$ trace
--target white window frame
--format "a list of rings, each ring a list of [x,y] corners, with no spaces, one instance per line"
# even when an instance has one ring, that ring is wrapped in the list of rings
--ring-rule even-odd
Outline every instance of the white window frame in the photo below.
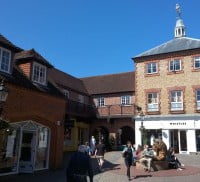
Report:
[[[194,59],[194,68],[196,69],[200,69],[200,60],[200,56],[195,56]],[[196,60],[198,62],[199,66],[199,67],[196,67]]]
[[[151,93],[147,93],[147,108],[148,112],[152,112],[159,111],[158,103],[158,93],[157,92],[153,92]],[[152,97],[152,101],[151,104],[149,101],[150,97],[148,96],[152,95],[151,99]],[[155,101],[156,100],[157,102],[152,102]],[[156,96],[156,97],[153,96],[157,95]]]
[[[183,110],[183,91],[179,90],[175,91],[172,91],[170,93],[170,101],[171,107],[170,105],[171,111],[179,111]],[[172,93],[174,92],[175,94],[175,101],[172,101]],[[178,96],[179,98],[178,93],[181,93],[180,99],[181,97],[181,101],[182,102],[178,101]],[[174,105],[177,107],[172,106]]]
[[[7,49],[0,47],[0,71],[8,73],[10,73],[11,57],[11,51]],[[2,62],[3,51],[10,53],[9,54],[9,59],[8,66],[8,70],[5,70],[1,68]]]
[[[32,75],[32,81],[36,83],[43,84],[41,85],[46,85],[47,83],[47,79],[46,81],[47,75],[47,70],[46,66],[42,65],[38,63],[34,62],[33,64]],[[37,65],[39,68],[40,69],[44,68],[42,69],[46,70],[44,72],[44,81],[42,82],[40,81],[41,77],[40,78],[40,74],[39,72],[38,80],[34,80],[34,70]]]
[[[150,62],[152,63],[147,63],[146,66],[146,73],[149,74],[153,74],[158,73],[158,66],[157,62]],[[154,67],[154,63],[156,67],[156,71],[153,71]],[[148,72],[149,70],[150,67],[150,72]]]
[[[125,96],[121,96],[121,105],[131,105],[131,96],[129,95],[123,95]]]
[[[104,97],[101,97],[97,98],[97,107],[105,107],[105,98]]]
[[[196,90],[196,100],[197,110],[200,110],[200,90]],[[199,100],[198,98],[199,96]],[[199,92],[199,93],[198,94],[198,92]]]
[[[84,95],[80,95],[79,93],[78,97],[79,103],[82,103],[82,105],[85,101],[84,102],[85,98],[84,100]]]
[[[182,63],[181,59],[175,59],[170,61],[169,62],[169,71],[172,72],[177,71],[181,71],[182,69]],[[180,69],[177,69],[176,66],[175,62],[178,61],[179,61],[180,67]],[[171,69],[171,63],[173,63],[173,69]]]
[[[65,89],[63,89],[63,94],[67,97],[65,98],[69,98],[69,91]]]

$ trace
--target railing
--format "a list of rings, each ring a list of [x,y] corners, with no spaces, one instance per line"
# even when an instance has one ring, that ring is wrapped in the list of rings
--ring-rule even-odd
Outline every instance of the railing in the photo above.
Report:
[[[125,117],[130,116],[130,117],[134,115],[135,111],[135,105],[133,104],[129,105],[113,105],[98,107],[96,112],[97,112],[97,117],[117,117],[117,116],[121,117],[125,116],[127,116]]]
[[[66,113],[68,114],[76,116],[85,117],[90,117],[95,116],[95,107],[92,105],[85,104],[75,101],[69,99],[67,100]]]

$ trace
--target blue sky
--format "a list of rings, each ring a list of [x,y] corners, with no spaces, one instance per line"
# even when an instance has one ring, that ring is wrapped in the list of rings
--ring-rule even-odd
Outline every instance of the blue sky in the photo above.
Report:
[[[35,49],[57,68],[74,76],[78,77],[82,77],[123,72],[134,70],[134,65],[131,58],[142,52],[154,47],[167,41],[174,38],[174,28],[177,15],[175,9],[175,4],[180,3],[182,10],[182,16],[187,29],[186,33],[188,37],[200,38],[200,16],[199,14],[200,0],[107,0],[15,0],[1,0],[0,16],[1,20],[0,33],[2,34],[15,44],[24,49]]]

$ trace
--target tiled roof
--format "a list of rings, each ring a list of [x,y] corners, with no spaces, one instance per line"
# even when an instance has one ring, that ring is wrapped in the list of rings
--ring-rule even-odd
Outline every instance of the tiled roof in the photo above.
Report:
[[[135,58],[150,56],[155,55],[167,53],[180,51],[187,50],[195,49],[200,48],[200,39],[196,39],[185,37],[181,37],[179,38],[175,38],[165,43],[154,48],[144,52],[134,57]]]
[[[53,68],[51,69],[49,69],[49,75],[50,79],[54,81],[57,84],[66,88],[66,89],[68,88],[72,90],[80,92],[88,95],[87,91],[82,81],[82,80],[79,79],[72,76],[57,69]]]
[[[30,50],[22,51],[18,53],[16,53],[14,58],[18,64],[19,63],[21,62],[19,61],[30,59],[34,59],[38,61],[43,64],[44,64],[49,67],[53,67],[50,63],[37,52],[33,49]]]
[[[18,85],[19,86],[27,88],[34,90],[49,93],[47,94],[63,97],[63,94],[49,81],[48,81],[46,86],[38,85],[40,84],[35,84],[25,76],[24,75],[21,71],[17,66],[14,66],[13,69],[12,74],[4,73],[5,72],[0,72],[0,79],[4,79],[7,82]]]
[[[21,51],[23,50],[12,43],[6,38],[2,35],[0,33],[0,43],[1,43],[7,47],[14,49],[16,52]]]
[[[81,78],[81,79],[85,85],[89,94],[93,95],[98,94],[107,94],[111,93],[128,92],[134,92],[135,88],[135,73],[133,72],[126,72],[124,73],[114,74],[97,76],[91,77]]]

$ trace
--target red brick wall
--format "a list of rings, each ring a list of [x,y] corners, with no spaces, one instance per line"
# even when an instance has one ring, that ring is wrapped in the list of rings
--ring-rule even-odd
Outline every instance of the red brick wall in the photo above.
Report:
[[[28,78],[30,78],[31,77],[30,73],[31,75],[31,64],[29,61],[28,63],[20,64],[19,67],[27,77]]]
[[[6,103],[4,107],[4,113],[3,111],[4,118],[11,122],[17,122],[31,120],[42,124],[48,126],[51,130],[50,156],[50,167],[55,168],[60,167],[62,163],[63,151],[63,142],[64,134],[62,126],[57,126],[57,121],[62,121],[63,124],[65,109],[65,100],[48,94],[39,92],[9,84],[6,84],[9,90],[9,94]]]

